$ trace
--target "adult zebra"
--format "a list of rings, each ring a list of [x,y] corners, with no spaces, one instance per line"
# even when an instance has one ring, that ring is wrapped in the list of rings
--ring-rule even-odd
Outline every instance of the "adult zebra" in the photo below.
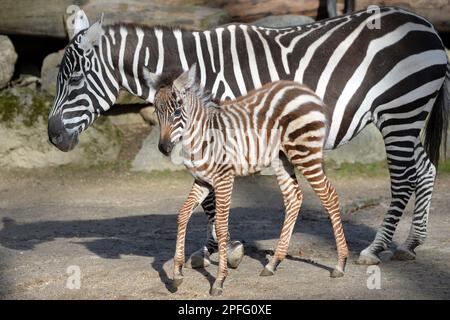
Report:
[[[120,87],[153,103],[155,90],[146,84],[141,71],[144,66],[158,74],[186,70],[194,63],[199,64],[200,84],[221,100],[243,95],[249,90],[279,79],[295,80],[304,83],[315,90],[328,106],[328,118],[332,119],[325,147],[331,149],[341,146],[353,138],[370,122],[374,122],[381,132],[386,146],[392,197],[390,207],[372,243],[362,251],[358,261],[365,264],[374,264],[380,261],[377,255],[390,244],[398,222],[411,195],[415,193],[414,217],[408,238],[397,250],[394,256],[399,259],[414,259],[414,249],[426,239],[428,216],[442,133],[447,127],[449,105],[447,88],[450,82],[450,69],[442,42],[433,26],[425,19],[403,9],[392,7],[382,7],[373,11],[363,11],[302,26],[278,29],[264,28],[241,24],[232,24],[201,32],[160,27],[150,28],[133,25],[116,25],[103,27],[101,20],[90,27],[83,12],[79,10],[75,24],[75,35],[65,50],[58,77],[57,94],[49,116],[48,131],[50,141],[62,151],[69,151],[77,145],[79,135],[102,113],[113,105]],[[214,194],[210,194],[202,205],[209,218],[208,238],[205,247],[193,254],[193,267],[209,262],[209,254],[217,248],[214,227]],[[243,254],[242,245],[236,241],[231,248],[231,265],[237,267]],[[420,140],[420,134],[430,113],[423,146]]]

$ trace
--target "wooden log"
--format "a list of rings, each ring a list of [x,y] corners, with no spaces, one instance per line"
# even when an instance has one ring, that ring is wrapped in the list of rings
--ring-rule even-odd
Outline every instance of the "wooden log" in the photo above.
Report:
[[[315,18],[317,16],[317,12],[319,8],[319,0],[212,0],[211,2],[216,6],[225,9],[231,17],[233,21],[251,22],[270,15],[275,15],[294,14],[310,16]]]
[[[178,3],[182,0],[168,0],[168,5],[162,0],[86,0],[82,1],[76,0],[1,0],[0,21],[0,34],[17,34],[63,38],[67,36],[64,25],[64,16],[67,6],[82,3],[80,7],[85,11],[91,22],[97,20],[103,12],[105,24],[121,22],[139,23],[145,25],[175,25],[192,29],[203,29],[229,22],[229,17],[223,9],[192,5],[189,3],[201,3],[206,0],[193,0],[183,1],[184,5]]]
[[[428,19],[434,25],[436,29],[442,32],[450,32],[450,0],[356,0],[356,10],[366,9],[370,5],[389,5],[401,7],[414,12]]]

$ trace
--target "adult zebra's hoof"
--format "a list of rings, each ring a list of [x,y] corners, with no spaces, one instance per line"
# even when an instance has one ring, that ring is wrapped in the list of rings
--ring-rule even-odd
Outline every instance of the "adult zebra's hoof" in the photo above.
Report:
[[[242,260],[244,256],[244,247],[242,243],[238,241],[233,241],[229,246],[227,252],[227,264],[229,268],[235,269],[238,267]]]
[[[205,247],[202,248],[196,251],[191,255],[186,264],[186,267],[189,267],[194,269],[197,268],[204,268],[208,267],[211,263],[210,256],[208,249]]]
[[[338,268],[337,267],[333,269],[330,273],[330,277],[333,278],[339,278],[344,276],[344,272]]]
[[[416,258],[416,254],[413,251],[406,249],[398,247],[391,258],[391,260],[395,260],[404,261],[414,260]]]
[[[174,278],[172,281],[172,283],[173,287],[177,288],[182,284],[183,280],[183,278]]]
[[[261,271],[260,276],[273,276],[275,274],[274,271],[269,269],[269,268],[266,267]]]
[[[356,260],[356,264],[363,265],[374,265],[379,264],[381,260],[374,254],[370,253],[366,253],[363,251],[362,251],[357,261]]]

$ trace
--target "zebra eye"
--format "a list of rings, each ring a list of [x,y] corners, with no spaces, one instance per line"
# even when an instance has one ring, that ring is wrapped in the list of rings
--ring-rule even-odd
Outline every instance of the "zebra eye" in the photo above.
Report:
[[[179,117],[181,114],[181,109],[177,109],[173,112],[173,116],[175,117]]]
[[[79,74],[81,75],[72,75],[69,79],[69,84],[74,85],[78,84],[83,78],[83,75]]]

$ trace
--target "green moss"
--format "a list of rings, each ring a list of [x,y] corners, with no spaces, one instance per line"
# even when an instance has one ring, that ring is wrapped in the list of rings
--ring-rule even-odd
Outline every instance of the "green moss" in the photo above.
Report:
[[[182,170],[173,171],[167,170],[157,171],[153,171],[146,173],[142,173],[144,174],[146,178],[153,179],[163,179],[167,178],[174,179],[181,179],[192,178],[192,177],[187,170],[182,169]]]
[[[8,92],[4,92],[6,93],[0,93],[0,119],[1,121],[6,123],[6,124],[10,125],[20,112],[21,109],[18,97],[15,96]]]
[[[38,121],[40,117],[44,118],[44,119],[48,116],[50,109],[50,101],[48,101],[48,97],[46,97],[40,94],[35,94],[32,98],[32,104],[30,108],[28,108],[27,113],[25,116],[23,121],[25,125],[30,127],[31,126]]]
[[[326,161],[325,166],[328,175],[338,177],[346,177],[354,175],[369,177],[388,176],[387,162],[386,161],[367,164],[357,163],[343,163],[339,165],[332,161]]]
[[[46,119],[48,115],[52,101],[51,97],[43,93],[26,88],[17,88],[13,91],[6,91],[0,92],[0,121],[4,123],[8,126],[10,126],[14,123],[21,122],[28,127],[33,126],[38,121]],[[29,100],[32,102],[28,104],[22,103],[19,96],[30,97],[30,99],[23,99],[24,101]]]
[[[438,170],[438,174],[449,174],[450,172],[450,159],[447,159],[439,162]]]

